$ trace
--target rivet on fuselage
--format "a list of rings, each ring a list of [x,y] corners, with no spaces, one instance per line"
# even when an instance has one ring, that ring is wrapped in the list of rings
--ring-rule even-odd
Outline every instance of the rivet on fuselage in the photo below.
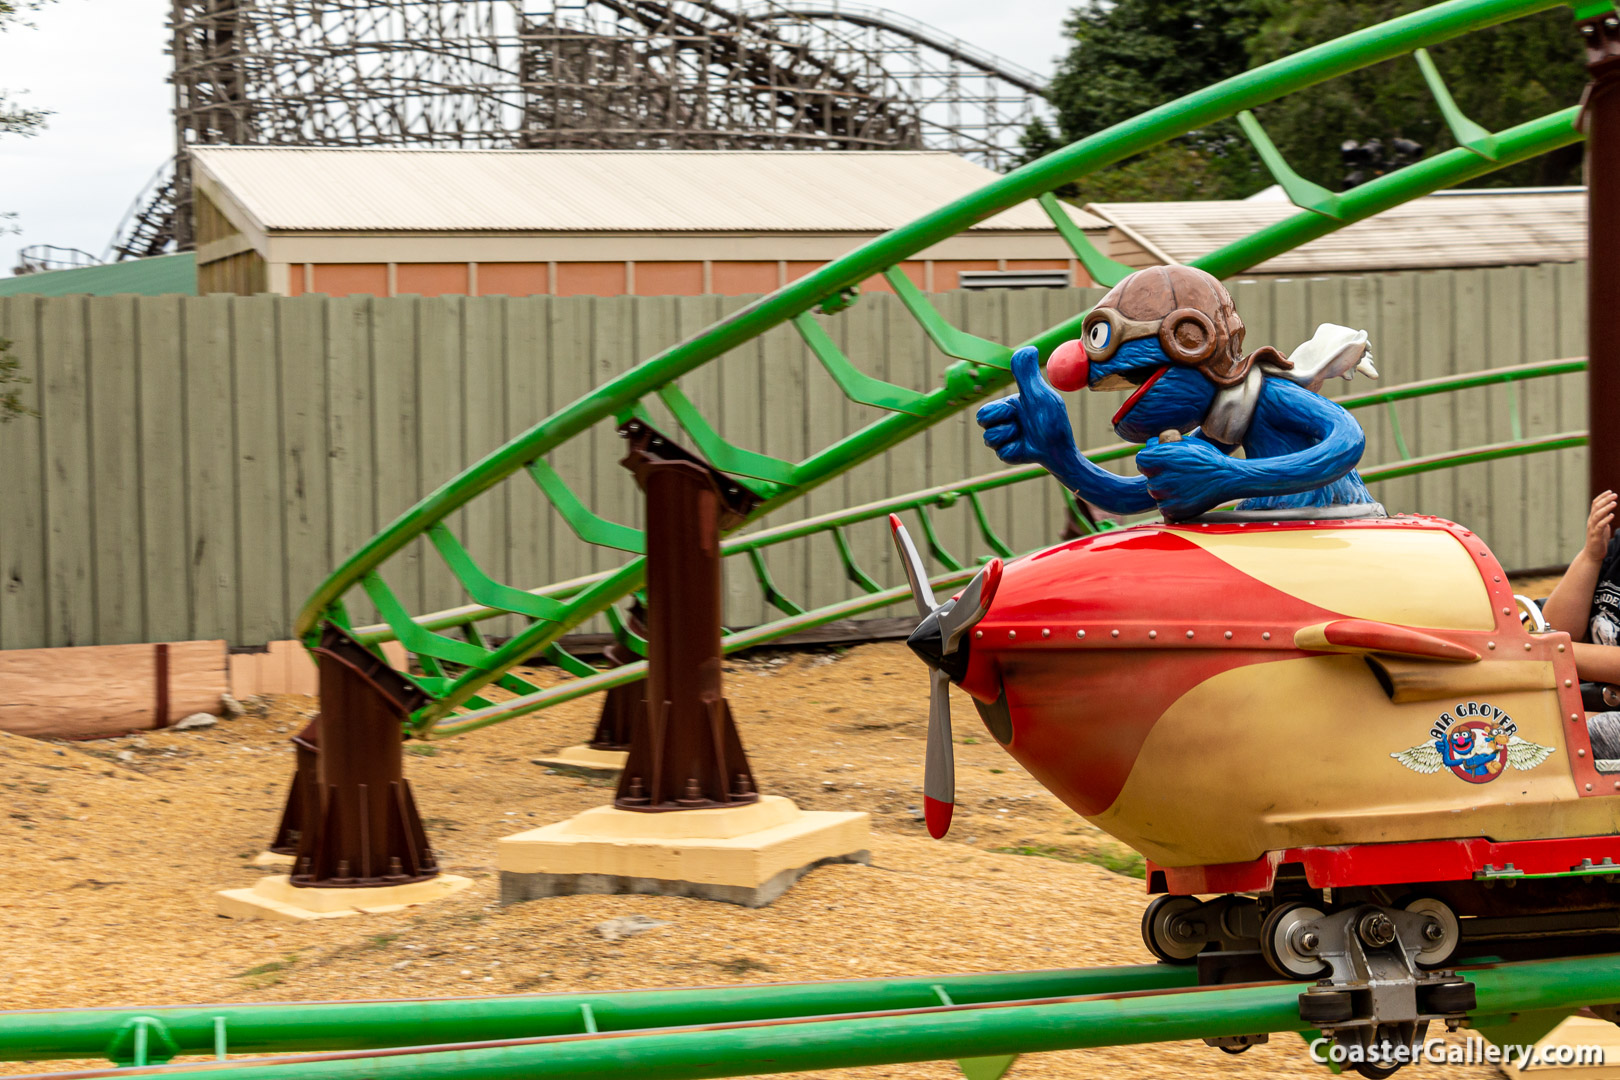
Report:
[[[1262,639],[1268,641],[1271,639],[1271,632],[1262,632]]]
[[[1579,715],[1573,713],[1569,715],[1572,722],[1577,722],[1579,719]]]
[[[1511,614],[1510,608],[1504,607],[1502,610],[1502,614],[1506,616]]]
[[[1526,641],[1523,646],[1526,651],[1530,651],[1532,648],[1532,643]]]
[[[1086,635],[1086,631],[1083,629],[1081,629],[1076,632],[1077,639],[1084,639]]]
[[[1117,638],[1120,636],[1120,632],[1117,628],[1111,631],[1111,637]]]
[[[1042,632],[1041,634],[1042,638],[1048,638],[1051,636],[1051,632],[1049,628],[1043,628]]]
[[[1564,687],[1571,687],[1573,684],[1571,679],[1564,679]]]
[[[1585,790],[1589,792],[1593,790],[1593,785],[1589,783],[1585,785]]]
[[[1157,639],[1157,630],[1150,630],[1148,633],[1148,637],[1151,639]]]
[[[1500,576],[1493,576],[1493,581],[1498,583],[1502,582]]]
[[[1557,651],[1561,653],[1565,651],[1565,645],[1560,643],[1557,647]]]
[[[1016,639],[1016,631],[1012,630],[1008,630],[1008,636],[1009,640]]]
[[[1585,757],[1585,749],[1577,749],[1577,756],[1583,758]]]
[[[975,639],[982,639],[983,635],[983,630],[975,631]]]
[[[1493,640],[1486,643],[1488,649],[1493,650],[1496,648],[1496,644]]]
[[[1224,634],[1225,639],[1230,640],[1233,636],[1233,631],[1226,631]]]
[[[1193,639],[1195,635],[1193,630],[1188,630],[1186,633],[1186,637],[1189,639]]]

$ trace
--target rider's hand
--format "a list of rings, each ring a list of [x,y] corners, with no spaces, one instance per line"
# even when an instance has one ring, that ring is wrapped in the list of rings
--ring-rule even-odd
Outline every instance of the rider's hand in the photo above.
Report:
[[[1586,537],[1583,554],[1594,563],[1601,564],[1606,555],[1610,542],[1617,503],[1620,499],[1613,491],[1606,490],[1593,500],[1586,528]]]
[[[984,430],[984,441],[1001,460],[1010,464],[1039,463],[1047,466],[1075,448],[1072,429],[1065,404],[1061,396],[1045,379],[1040,371],[1038,349],[1026,347],[1015,352],[1011,359],[1011,368],[1020,393],[985,404],[977,412],[976,421]]]

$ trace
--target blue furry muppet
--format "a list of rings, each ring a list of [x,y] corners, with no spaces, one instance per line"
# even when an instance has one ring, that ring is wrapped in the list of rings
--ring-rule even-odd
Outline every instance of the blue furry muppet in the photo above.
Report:
[[[1226,289],[1213,276],[1189,266],[1148,267],[1125,278],[1084,318],[1081,338],[1054,349],[1043,379],[1034,347],[1021,348],[1011,359],[1019,393],[984,405],[976,415],[987,445],[1008,464],[1039,463],[1083,499],[1115,514],[1134,514],[1158,508],[1168,520],[1183,520],[1238,498],[1241,510],[1306,508],[1374,502],[1354,469],[1364,450],[1364,431],[1345,410],[1317,393],[1326,378],[1361,372],[1375,378],[1365,332],[1325,323],[1290,359],[1269,345],[1243,354],[1244,326]],[[1138,477],[1121,477],[1094,464],[1078,452],[1061,391],[1082,389],[1132,391],[1111,422],[1121,438],[1147,444],[1136,456]]]

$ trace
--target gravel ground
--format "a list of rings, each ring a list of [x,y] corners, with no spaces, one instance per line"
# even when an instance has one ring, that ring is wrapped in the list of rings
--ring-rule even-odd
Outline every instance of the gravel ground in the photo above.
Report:
[[[314,699],[284,696],[214,727],[84,743],[51,743],[0,734],[0,845],[7,872],[0,880],[0,925],[6,928],[0,1008],[422,996],[588,990],[1146,963],[1137,927],[1145,896],[1136,858],[1059,804],[983,734],[966,699],[958,701],[958,809],[950,840],[930,841],[918,817],[928,681],[901,643],[772,655],[728,663],[727,691],[763,792],[790,796],[804,809],[857,809],[872,814],[873,866],[827,866],[810,873],[774,905],[757,910],[679,898],[584,896],[497,906],[494,840],[609,800],[610,783],[548,771],[531,759],[588,737],[597,704],[580,701],[444,743],[411,745],[406,767],[442,865],[475,883],[453,899],[405,912],[292,925],[225,920],[212,912],[215,890],[249,885],[266,871],[249,864],[273,833],[294,759],[288,740],[314,712]],[[1290,1077],[1311,1071],[1301,1040],[1287,1035],[1236,1058],[1197,1043],[1032,1055],[1016,1064],[1011,1077]],[[592,928],[603,920],[637,913],[668,924],[619,942],[606,942]],[[960,1075],[949,1062],[847,1071],[827,1076],[928,1078]],[[1445,1069],[1449,1078],[1496,1076],[1482,1067]],[[11,1063],[0,1074],[76,1067]]]

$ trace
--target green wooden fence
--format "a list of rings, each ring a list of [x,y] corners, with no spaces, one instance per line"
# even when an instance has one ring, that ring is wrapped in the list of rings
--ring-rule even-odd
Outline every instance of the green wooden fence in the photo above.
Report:
[[[746,298],[250,298],[219,297],[0,298],[0,333],[34,382],[24,396],[42,415],[0,425],[0,648],[225,637],[239,646],[287,637],[299,604],[338,561],[439,483],[585,391],[744,304]],[[1386,384],[1584,353],[1584,266],[1559,265],[1233,284],[1252,346],[1271,342],[1288,351],[1325,320],[1367,328]],[[1387,481],[1377,491],[1391,509],[1441,514],[1474,525],[1510,567],[1550,566],[1573,552],[1584,516],[1585,451],[1575,450]],[[872,419],[827,384],[792,328],[781,328],[690,377],[689,393],[729,440],[793,460]],[[1579,374],[1398,404],[1407,451],[1414,454],[1585,427],[1584,378]],[[455,527],[475,557],[499,580],[540,584],[606,568],[611,554],[577,541],[533,491],[511,490],[463,509]],[[999,469],[966,413],[790,506],[767,525]],[[933,384],[943,360],[889,295],[866,295],[845,320],[844,351],[877,377],[921,389]],[[958,327],[997,341],[1015,341],[1088,308],[1099,290],[943,294],[933,299]],[[551,464],[605,516],[638,525],[640,507],[609,424],[562,449]],[[988,493],[993,526],[1020,551],[1056,537],[1064,507],[1054,485]],[[782,589],[817,606],[845,597],[848,587],[830,540],[824,550],[789,544],[771,559]],[[466,600],[434,555],[416,551],[394,588],[412,612],[451,607]],[[1118,395],[1075,395],[1075,430],[1082,447],[1116,442],[1107,422]],[[862,565],[891,571],[887,534],[879,527],[849,536]],[[1364,409],[1369,464],[1399,456],[1385,417]],[[727,619],[744,624],[765,617],[756,588],[736,580]],[[968,550],[974,522],[964,506],[940,517],[945,546]]]

